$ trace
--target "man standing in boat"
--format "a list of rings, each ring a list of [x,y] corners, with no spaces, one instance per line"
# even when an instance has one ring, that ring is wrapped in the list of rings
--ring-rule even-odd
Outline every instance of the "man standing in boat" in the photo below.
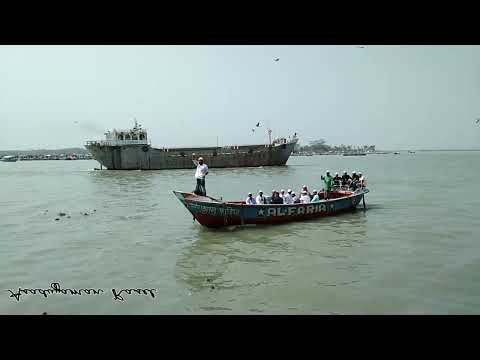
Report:
[[[193,160],[194,163],[197,167],[195,175],[196,181],[196,188],[194,192],[196,194],[202,196],[206,196],[205,179],[205,177],[208,173],[208,167],[204,162],[203,158],[199,156],[198,160]]]
[[[331,176],[329,170],[328,172],[327,170],[325,178],[323,175],[321,178],[324,182],[324,198],[325,200],[329,199],[329,197],[332,187],[333,181],[333,177]]]

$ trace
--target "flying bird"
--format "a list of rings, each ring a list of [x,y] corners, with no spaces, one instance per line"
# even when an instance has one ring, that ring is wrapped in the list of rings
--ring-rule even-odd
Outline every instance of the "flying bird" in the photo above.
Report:
[[[275,58],[274,61],[279,61],[281,59],[279,58]]]
[[[260,123],[259,121],[256,125],[256,127],[260,127]]]
[[[252,133],[256,132],[255,131],[255,129],[251,129]]]
[[[480,121],[480,118],[476,119],[476,123],[477,125]]]

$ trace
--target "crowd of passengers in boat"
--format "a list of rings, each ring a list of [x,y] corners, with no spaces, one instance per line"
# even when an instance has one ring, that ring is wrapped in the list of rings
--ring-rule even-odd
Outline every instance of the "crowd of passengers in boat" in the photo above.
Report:
[[[302,190],[299,192],[300,196],[290,189],[288,189],[286,193],[283,189],[279,192],[272,189],[272,196],[265,196],[262,190],[258,191],[258,194],[255,198],[252,193],[248,193],[248,198],[244,201],[248,205],[275,204],[304,204],[320,202],[321,199],[328,200],[331,192],[341,190],[347,190],[354,191],[360,188],[366,187],[366,180],[362,172],[353,171],[351,176],[345,170],[341,177],[337,171],[333,177],[328,170],[325,176],[321,176],[324,185],[322,191],[313,190],[312,192],[309,191],[307,186],[303,185]]]

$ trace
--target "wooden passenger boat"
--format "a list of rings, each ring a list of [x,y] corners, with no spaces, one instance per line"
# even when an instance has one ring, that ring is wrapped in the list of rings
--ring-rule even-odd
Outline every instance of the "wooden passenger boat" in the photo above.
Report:
[[[193,193],[176,191],[172,191],[179,200],[190,212],[197,221],[202,225],[213,228],[236,225],[259,224],[275,224],[287,222],[305,220],[325,216],[335,215],[342,212],[353,211],[362,200],[365,207],[364,195],[370,191],[365,188],[360,188],[355,191],[339,190],[331,192],[329,200],[323,200],[324,192],[319,192],[321,201],[316,203],[304,204],[293,204],[289,205],[283,204],[247,205],[244,201],[224,201],[207,196],[199,196]]]

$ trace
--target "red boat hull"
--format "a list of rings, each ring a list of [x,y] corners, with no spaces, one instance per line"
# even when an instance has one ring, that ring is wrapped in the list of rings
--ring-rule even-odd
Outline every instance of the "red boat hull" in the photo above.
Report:
[[[331,192],[332,198],[328,200],[322,200],[317,203],[284,205],[286,204],[248,205],[242,202],[225,202],[209,197],[204,197],[189,193],[173,191],[174,193],[200,224],[212,228],[217,228],[227,226],[254,224],[277,224],[295,221],[302,221],[325,216],[330,216],[355,210],[358,204],[364,199],[364,195],[370,191],[364,188],[354,192],[348,191]]]

